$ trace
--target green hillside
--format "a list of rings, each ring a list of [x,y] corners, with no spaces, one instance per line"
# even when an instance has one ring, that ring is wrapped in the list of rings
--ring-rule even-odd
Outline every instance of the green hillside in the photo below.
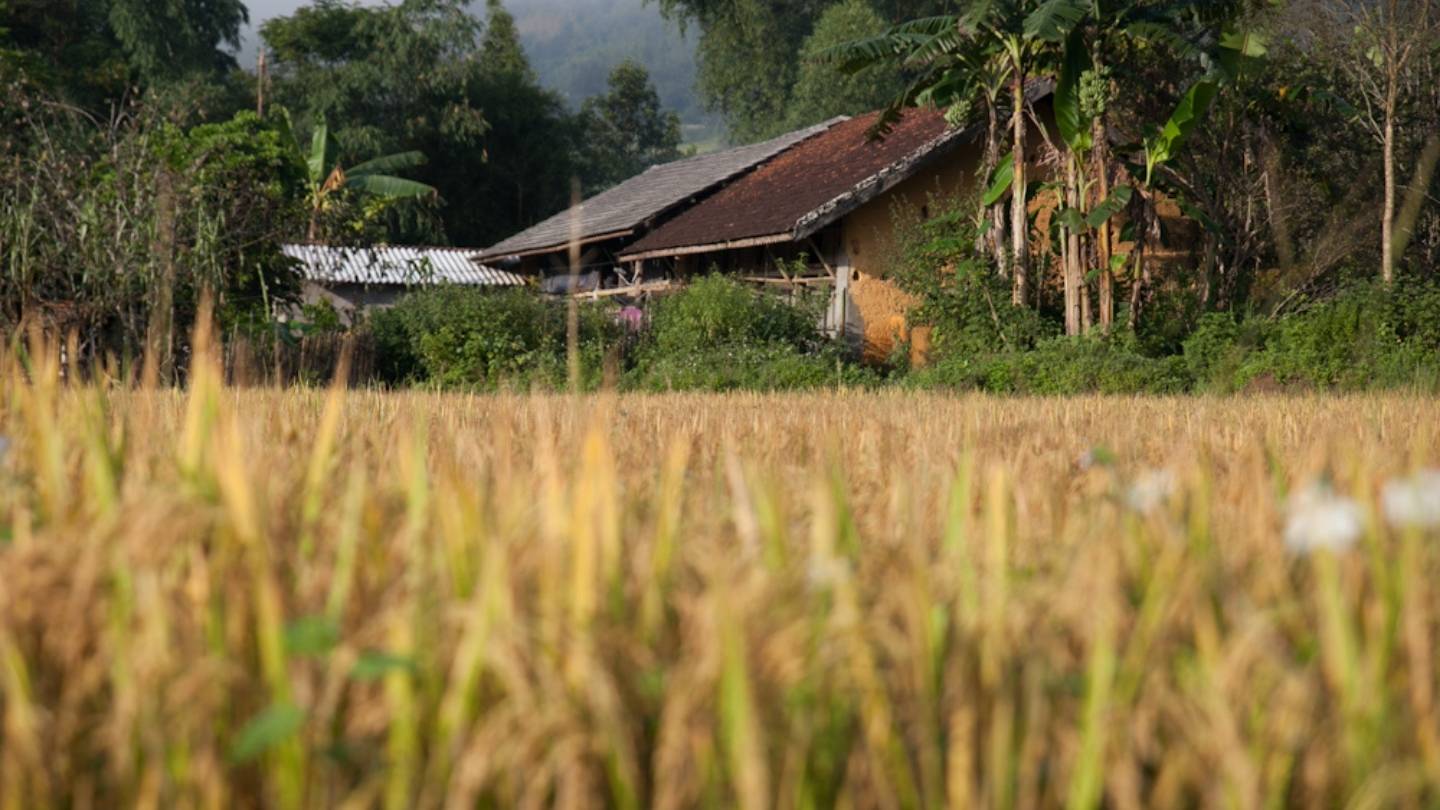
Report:
[[[664,104],[679,113],[684,121],[687,141],[694,143],[708,141],[721,129],[719,119],[704,111],[695,89],[696,68],[694,36],[684,38],[674,23],[662,19],[656,6],[640,0],[507,0],[506,6],[517,19],[527,54],[545,85],[562,93],[575,108],[586,98],[603,92],[611,68],[627,57],[640,61],[650,72]]]

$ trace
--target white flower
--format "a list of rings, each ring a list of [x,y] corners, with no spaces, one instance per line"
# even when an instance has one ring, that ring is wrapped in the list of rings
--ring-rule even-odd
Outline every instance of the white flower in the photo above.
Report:
[[[1425,470],[1408,479],[1393,481],[1386,484],[1382,491],[1381,498],[1383,511],[1388,522],[1394,527],[1430,529],[1440,528],[1440,470]]]
[[[826,591],[834,588],[849,578],[849,568],[843,560],[832,556],[818,557],[812,557],[807,566],[806,573],[807,584],[813,590]]]
[[[1283,540],[1292,553],[1307,554],[1323,550],[1342,552],[1353,546],[1363,532],[1363,514],[1358,504],[1351,499],[1336,495],[1327,485],[1314,485],[1292,495],[1287,506],[1288,517]]]
[[[1178,482],[1174,473],[1169,470],[1143,472],[1127,489],[1124,498],[1126,505],[1136,512],[1147,514],[1154,512],[1170,500],[1177,492]]]

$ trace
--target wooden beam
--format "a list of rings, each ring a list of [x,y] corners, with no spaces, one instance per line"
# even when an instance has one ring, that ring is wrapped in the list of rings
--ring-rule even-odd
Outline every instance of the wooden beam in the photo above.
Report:
[[[622,255],[619,259],[626,261],[667,257],[671,258],[701,253],[730,251],[794,241],[789,233],[782,233],[772,235],[729,241],[654,250],[641,253]]]
[[[740,276],[739,280],[749,283],[774,285],[799,286],[806,286],[819,285],[831,283],[832,279],[828,277],[821,277],[817,276],[811,277],[780,278],[763,276]]]
[[[642,284],[637,286],[630,286],[604,290],[598,290],[574,294],[579,298],[595,301],[615,297],[640,294],[650,292],[662,292],[680,286],[668,280]]]
[[[812,236],[808,240],[809,245],[815,250],[817,259],[825,270],[829,278],[833,279],[837,276],[835,270],[826,260],[822,249]]]

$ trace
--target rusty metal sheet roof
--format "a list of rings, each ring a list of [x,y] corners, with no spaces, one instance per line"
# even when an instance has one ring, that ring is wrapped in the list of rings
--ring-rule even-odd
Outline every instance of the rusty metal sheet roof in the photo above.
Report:
[[[882,142],[867,137],[878,112],[845,121],[791,149],[650,233],[625,250],[620,258],[661,255],[690,248],[742,244],[805,238],[910,176],[930,159],[973,137],[973,131],[952,129],[939,111],[911,110]]]
[[[408,286],[435,284],[454,284],[474,286],[518,286],[526,283],[521,276],[480,264],[476,259],[477,251],[470,249],[379,246],[362,248],[291,244],[282,246],[282,254],[298,262],[300,271],[306,280],[319,283],[341,283]]]
[[[839,118],[794,132],[761,143],[694,157],[654,167],[583,202],[579,208],[579,238],[585,242],[595,241],[597,237],[627,236],[637,232],[653,219],[743,173],[800,143],[823,132],[845,119]],[[547,252],[565,247],[572,237],[572,213],[566,210],[482,252],[480,258],[490,260],[512,256]]]

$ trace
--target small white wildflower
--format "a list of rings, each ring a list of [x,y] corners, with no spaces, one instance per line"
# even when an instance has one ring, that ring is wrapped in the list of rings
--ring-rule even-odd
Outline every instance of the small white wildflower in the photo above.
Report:
[[[1152,470],[1141,474],[1126,490],[1124,500],[1127,506],[1137,512],[1144,514],[1152,513],[1167,503],[1178,491],[1178,481],[1174,473],[1169,470]]]
[[[1287,506],[1288,519],[1284,535],[1284,543],[1293,553],[1306,554],[1321,551],[1343,552],[1353,546],[1363,532],[1363,516],[1361,508],[1355,501],[1335,494],[1327,485],[1314,485],[1292,495]]]
[[[809,587],[814,590],[830,590],[838,585],[848,578],[849,568],[843,560],[835,557],[818,557],[810,559],[806,572],[806,577]]]
[[[1425,470],[1410,478],[1387,483],[1383,489],[1381,498],[1383,511],[1388,522],[1396,528],[1412,528],[1431,529],[1440,528],[1440,470]]]

